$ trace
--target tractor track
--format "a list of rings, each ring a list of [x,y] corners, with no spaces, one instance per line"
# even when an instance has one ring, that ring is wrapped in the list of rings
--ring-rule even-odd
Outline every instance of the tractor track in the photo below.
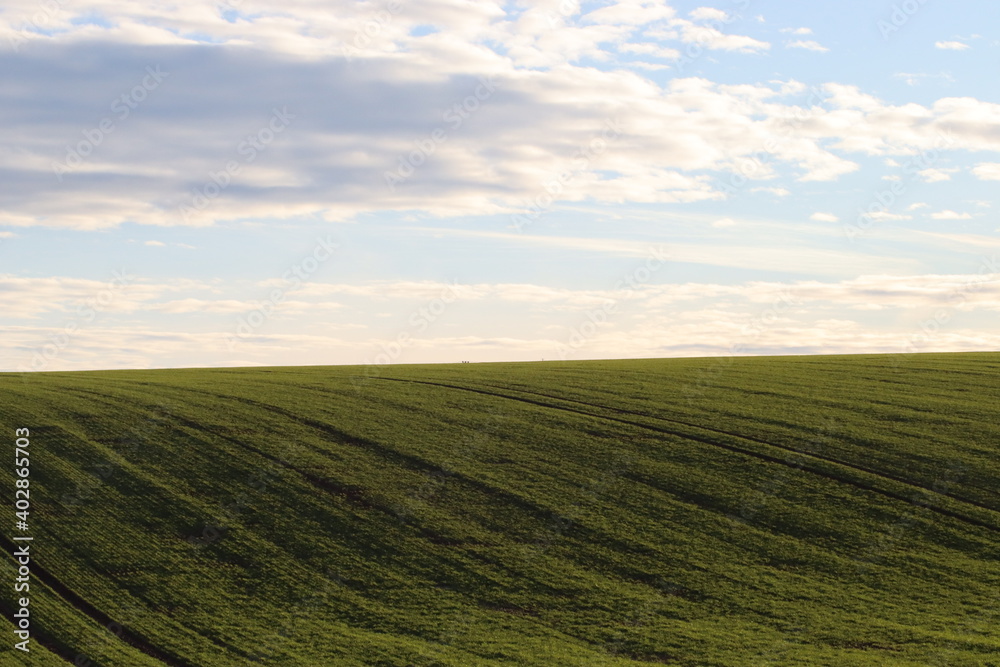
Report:
[[[230,394],[224,394],[185,387],[171,386],[175,390],[202,394],[222,399],[231,400],[278,415],[293,422],[322,433],[336,443],[360,448],[376,454],[388,462],[425,474],[431,474],[441,471],[441,466],[423,458],[403,452],[376,441],[350,434],[322,421],[305,417],[276,405]],[[526,499],[494,487],[456,471],[450,471],[450,475],[478,491],[492,495],[500,495],[503,499],[530,514],[547,515],[546,509]],[[224,438],[300,474],[314,485],[322,489],[317,476],[302,470],[241,440],[209,430],[200,424],[173,414],[176,418],[192,428]],[[388,508],[382,508],[387,513],[392,513]],[[321,452],[328,455],[332,452]]]
[[[421,384],[469,392],[516,401],[554,410],[573,413],[685,438],[747,456],[808,472],[831,480],[885,496],[912,505],[925,507],[932,512],[1000,534],[1000,528],[995,524],[972,517],[929,503],[920,503],[904,494],[888,490],[860,480],[847,479],[829,472],[805,465],[797,465],[781,457],[711,440],[689,433],[621,418],[553,404],[534,399],[493,392],[477,388],[430,381],[382,377],[374,379],[389,381]],[[907,480],[862,466],[772,443],[755,438],[667,418],[653,417],[640,413],[518,389],[505,390],[532,394],[561,401],[571,402],[607,411],[639,416],[706,431],[719,435],[753,442],[811,459],[905,485],[929,497],[942,496],[993,514],[1000,513],[996,509],[962,498],[926,487]]]
[[[303,417],[281,407],[247,398],[175,385],[164,385],[182,393],[189,392],[224,399],[232,400],[279,415],[332,437],[338,443],[364,448],[379,455],[389,462],[417,471],[430,474],[441,471],[440,466],[421,458],[401,452],[374,441],[346,433],[324,422]],[[449,477],[485,495],[496,498],[541,521],[548,521],[556,514],[556,510],[536,503],[512,491],[499,487],[456,470],[449,470]],[[255,447],[237,438],[208,429],[203,425],[172,413],[170,418],[201,433],[205,433],[222,438],[248,451],[253,452],[301,476],[312,486],[322,492],[333,494],[326,479],[318,477]],[[618,548],[649,554],[646,546],[614,539],[613,544]],[[98,396],[105,402],[112,402],[107,395],[91,390],[73,388],[68,391]],[[595,540],[598,535],[592,528],[577,523],[576,528]],[[390,516],[395,516],[391,508],[376,503],[370,508]],[[609,536],[601,535],[601,539],[607,541]]]
[[[632,415],[652,420],[666,422],[757,443],[845,467],[937,494],[991,512],[1000,512],[998,509],[945,491],[930,489],[909,479],[876,469],[818,453],[804,451],[751,436],[666,417],[658,416],[636,411],[610,407],[599,404],[517,388],[509,388],[489,384],[481,386],[544,397],[568,403],[572,403],[615,413]]]
[[[95,606],[62,582],[33,558],[31,565],[31,576],[40,581],[64,600],[73,608],[106,629],[113,625],[120,629],[114,634],[124,642],[139,651],[169,667],[198,667],[155,646],[146,639],[118,623],[110,616]],[[12,554],[17,547],[12,540],[0,533],[0,545],[7,554]],[[69,652],[45,646],[74,665],[77,656],[69,657]]]
[[[32,574],[44,572],[48,580],[38,577],[72,606],[105,627],[110,623],[114,623],[113,619],[60,581],[57,577],[33,564]],[[192,663],[185,662],[180,656],[169,655],[142,637],[130,632],[123,627],[118,637],[122,640],[148,655],[170,667],[198,667]],[[64,386],[61,391],[83,395],[93,401],[92,395],[99,397],[103,403],[118,406],[107,395],[90,390]],[[249,655],[231,645],[222,643],[199,632],[198,635],[227,653],[234,651],[249,659]],[[204,433],[204,427],[171,413],[171,418],[186,423]],[[0,535],[0,545],[7,549],[6,538]],[[242,443],[238,443],[252,451],[258,451]],[[270,457],[265,452],[257,452],[263,456]]]
[[[401,452],[378,442],[346,433],[327,423],[313,419],[305,418],[279,406],[243,397],[180,386],[169,385],[173,390],[201,394],[223,399],[236,401],[260,410],[268,411],[329,436],[335,442],[365,449],[378,455],[388,462],[424,474],[433,474],[441,471],[442,467],[422,458]],[[305,481],[318,490],[333,495],[339,495],[335,490],[331,490],[330,480],[302,469],[241,439],[207,428],[202,424],[173,413],[169,417],[178,423],[199,432],[221,438],[245,450],[256,454],[302,477]],[[455,470],[448,470],[449,477],[485,495],[496,498],[540,520],[545,520],[552,516],[553,510],[505,489],[500,488]],[[105,402],[113,403],[108,396],[91,390],[72,388],[66,391],[98,396]],[[390,516],[395,516],[392,509],[379,503],[372,503],[370,508]],[[632,549],[636,545],[626,545]]]

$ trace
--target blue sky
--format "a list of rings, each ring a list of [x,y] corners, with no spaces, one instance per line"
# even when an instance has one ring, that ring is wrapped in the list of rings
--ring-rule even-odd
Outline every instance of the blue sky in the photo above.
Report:
[[[3,300],[0,370],[27,370],[305,364],[349,364],[805,353],[899,352],[1000,349],[996,181],[1000,180],[1000,109],[995,72],[1000,60],[997,3],[883,2],[561,2],[503,3],[435,0],[376,2],[176,2],[169,10],[126,0],[43,3],[13,0],[0,12],[0,142],[0,290]]]

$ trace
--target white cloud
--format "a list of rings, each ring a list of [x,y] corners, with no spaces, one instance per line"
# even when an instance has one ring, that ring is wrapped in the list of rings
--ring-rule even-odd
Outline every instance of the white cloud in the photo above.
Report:
[[[876,221],[895,221],[910,220],[914,218],[910,215],[893,213],[885,210],[877,210],[865,214],[869,219]]]
[[[791,191],[783,187],[757,187],[755,188],[751,188],[750,192],[756,193],[759,192],[770,194],[777,197],[786,197],[791,195]]]
[[[944,83],[954,83],[954,77],[949,73],[944,72],[940,73],[909,73],[902,72],[893,74],[894,78],[902,79],[908,86],[916,86],[927,80],[938,80]]]
[[[956,41],[939,41],[935,43],[935,48],[945,50],[963,50],[971,48],[970,46],[962,42]]]
[[[166,7],[133,0],[62,2],[47,31],[19,32],[40,8],[38,0],[9,0],[0,14],[0,41],[30,39],[18,53],[0,52],[6,82],[0,93],[0,163],[7,185],[0,194],[0,223],[14,229],[41,225],[86,230],[123,224],[208,225],[236,219],[262,226],[293,217],[345,222],[370,211],[396,211],[411,216],[400,235],[434,216],[495,214],[505,222],[546,195],[554,175],[570,173],[556,197],[556,208],[622,211],[622,203],[675,204],[725,199],[719,187],[775,138],[778,142],[745,186],[759,204],[790,195],[790,182],[830,182],[875,161],[900,168],[925,151],[976,152],[975,160],[992,160],[1000,150],[1000,105],[966,97],[921,96],[922,103],[888,103],[869,88],[830,83],[819,100],[798,80],[721,84],[683,72],[666,78],[646,72],[680,67],[681,50],[749,54],[759,66],[772,44],[719,25],[731,18],[722,10],[703,6],[680,18],[665,0],[506,3],[490,0],[422,0],[396,12],[370,2],[293,0],[280,6],[246,0],[233,21],[200,0],[179,0]],[[544,318],[545,312],[571,314],[613,298],[633,299],[643,307],[603,330],[585,353],[607,356],[726,353],[751,319],[784,291],[811,308],[786,312],[751,345],[753,350],[866,351],[899,348],[898,308],[936,308],[969,277],[922,275],[924,257],[876,256],[878,245],[861,250],[831,242],[839,225],[806,223],[790,209],[772,223],[743,218],[737,196],[709,214],[651,205],[642,214],[677,220],[716,242],[684,236],[668,246],[668,268],[687,264],[827,277],[821,280],[738,284],[646,284],[624,296],[607,290],[510,282],[457,285],[418,279],[308,284],[288,294],[274,319],[230,354],[224,343],[240,315],[253,310],[276,283],[137,282],[116,293],[99,322],[80,331],[58,363],[68,367],[274,363],[357,363],[364,350],[393,339],[403,308],[382,306],[427,301],[450,289],[496,319],[445,317],[433,336],[417,341],[404,360],[451,360],[457,354],[550,356],[565,320]],[[0,276],[6,316],[27,326],[2,328],[1,364],[37,344],[108,287],[104,280]],[[651,248],[637,238],[594,238],[574,229],[575,236],[477,233],[486,244],[584,260],[645,261]],[[51,169],[110,113],[110,102],[140,83],[147,62],[171,73],[163,84],[59,182]],[[242,160],[240,142],[265,128],[273,108],[286,106],[295,119],[220,189],[216,181],[228,160]],[[953,326],[934,344],[959,350],[997,343],[997,336]],[[796,187],[816,223],[838,222],[816,191],[838,197],[850,188]],[[825,52],[807,28],[785,28],[778,45]],[[962,308],[1000,313],[996,284],[985,284]],[[178,215],[178,206],[214,182],[219,192],[188,220]],[[392,190],[384,176],[416,153],[421,164]],[[972,173],[985,180],[1000,180],[1000,161],[977,164]],[[444,114],[470,98],[477,108],[455,125]],[[966,237],[935,240],[934,246],[980,252]],[[926,182],[948,180],[956,170],[938,167],[920,172]],[[949,83],[947,75],[901,74],[907,82]],[[148,246],[186,249],[160,230]],[[971,214],[943,210],[937,201],[932,217],[967,221]],[[597,153],[582,155],[610,126],[616,129]],[[444,127],[448,138],[420,154],[437,127]],[[488,99],[476,99],[482,77],[493,77]],[[665,307],[681,299],[695,304],[689,312]],[[537,320],[539,335],[510,323]],[[872,219],[909,220],[912,216],[881,212]],[[436,232],[476,235],[475,221],[464,221],[461,232]],[[110,16],[111,29],[80,18]],[[416,25],[434,26],[432,35],[412,35]],[[183,321],[201,333],[168,330]],[[892,321],[868,319],[883,311],[894,313]],[[667,271],[655,280],[684,280]],[[143,329],[118,326],[139,320]]]
[[[590,12],[584,15],[584,21],[603,25],[618,26],[638,26],[673,17],[676,12],[660,0],[619,0],[609,5]]]
[[[863,273],[876,267],[902,272],[912,271],[919,264],[913,260],[871,255],[864,255],[822,248],[765,245],[761,246],[733,245],[685,243],[670,243],[665,249],[671,262],[806,273],[812,275],[843,275],[848,272]],[[587,252],[613,256],[649,258],[657,247],[643,242],[609,238],[591,238],[533,235],[460,229],[424,228],[415,230],[427,234],[445,235],[470,238],[489,239],[498,245],[503,242],[516,246],[530,246],[576,252]],[[882,215],[895,219],[892,214],[872,214],[873,219],[882,219]],[[899,216],[907,220],[911,216]]]
[[[194,298],[186,298],[148,305],[147,309],[171,314],[194,313],[215,313],[238,314],[247,313],[260,307],[260,302],[229,299],[210,300]],[[285,304],[281,304],[283,309]]]
[[[857,86],[834,83],[828,83],[823,87],[829,96],[828,101],[838,109],[847,110],[856,110],[864,112],[875,113],[884,109],[884,104],[874,96],[863,92]],[[851,114],[852,118],[859,119],[857,114]]]
[[[654,57],[675,60],[681,57],[681,52],[676,49],[665,47],[660,44],[648,42],[635,42],[622,45],[620,48],[621,52],[653,56]]]
[[[4,295],[4,312],[7,317],[21,319],[35,319],[48,314],[57,313],[92,320],[95,316],[89,312],[130,312],[140,307],[142,303],[158,298],[172,289],[167,285],[155,285],[120,279],[115,282],[113,274],[105,281],[65,277],[34,278],[0,274],[0,290]]]
[[[944,242],[951,246],[976,255],[981,255],[982,248],[1000,248],[1000,238],[993,236],[991,237],[973,234],[960,234],[933,232],[919,232],[920,234],[931,237],[938,243]],[[995,258],[984,258],[981,270],[985,273],[998,271]]]
[[[699,45],[710,50],[716,50],[731,51],[743,53],[759,53],[767,50],[771,47],[769,43],[746,36],[724,33],[715,28],[682,19],[674,19],[670,24],[681,29],[681,40],[686,43]]]
[[[929,204],[925,202],[917,202],[908,206],[907,209],[909,211],[917,210],[929,207]]]
[[[921,179],[928,183],[947,181],[951,181],[951,174],[955,173],[959,171],[957,168],[929,168],[917,172]]]
[[[658,63],[651,63],[643,61],[631,61],[626,65],[644,70],[659,71],[671,69],[672,66]]]
[[[949,275],[863,275],[852,279],[835,282],[807,281],[785,282],[753,282],[736,285],[688,284],[681,289],[676,286],[652,286],[643,292],[652,303],[665,304],[686,300],[723,297],[735,297],[754,303],[773,303],[783,296],[790,302],[803,306],[822,303],[833,304],[854,309],[869,305],[885,308],[925,309],[952,303],[964,310],[1000,310],[1000,274],[992,273]]]
[[[972,219],[972,215],[966,212],[960,213],[950,210],[945,210],[932,213],[930,217],[936,220],[965,220]]]
[[[808,40],[797,40],[787,44],[787,48],[795,48],[820,52],[829,52],[828,48],[823,46],[816,41]]]
[[[900,325],[900,310],[961,312],[991,317],[1000,310],[1000,274],[987,272],[952,275],[919,274],[901,275],[867,274],[854,279],[826,282],[813,280],[753,282],[734,284],[649,282],[626,290],[571,290],[540,285],[507,283],[471,285],[462,297],[481,300],[492,312],[501,307],[509,320],[522,320],[530,312],[541,335],[495,332],[496,322],[453,321],[449,332],[435,331],[415,338],[398,362],[558,358],[557,346],[565,345],[574,319],[566,320],[567,312],[582,320],[586,310],[626,298],[630,304],[574,351],[574,358],[684,356],[742,353],[804,353],[897,352],[929,351],[1000,349],[1000,334],[953,326],[930,335],[916,323]],[[302,318],[296,318],[285,331],[276,317],[267,329],[238,339],[233,349],[231,331],[175,332],[148,327],[96,326],[82,328],[45,370],[130,367],[271,365],[278,354],[290,364],[364,363],[396,339],[393,325],[324,324],[325,335],[300,333]],[[31,361],[31,351],[61,331],[56,326],[0,326],[0,368],[13,370]],[[422,299],[450,286],[446,283],[377,283],[346,285],[316,283],[303,298],[327,300],[331,293],[363,299],[390,286],[399,298]],[[250,302],[222,300],[199,303],[182,299],[163,305],[165,312],[193,313],[203,307],[214,308],[228,325]],[[292,304],[314,313],[313,300]]]
[[[899,311],[980,313],[987,318],[1000,311],[1000,274],[985,272],[953,275],[923,274],[867,274],[843,281],[759,281],[734,284],[649,282],[624,290],[575,290],[532,284],[505,283],[466,285],[460,299],[480,299],[492,312],[502,307],[511,321],[532,313],[544,335],[504,333],[495,322],[453,321],[449,331],[431,331],[415,339],[398,361],[441,361],[557,358],[556,348],[568,339],[570,325],[588,309],[626,298],[630,303],[575,351],[575,358],[682,356],[740,353],[911,352],[917,334],[922,351],[1000,349],[1000,333],[953,326],[930,335],[916,323],[900,325]],[[323,323],[324,335],[301,333],[303,320],[298,316],[282,330],[280,317],[268,323],[268,328],[240,338],[234,350],[229,324],[255,302],[236,299],[202,300],[192,297],[161,303],[160,312],[192,315],[207,308],[222,316],[222,330],[184,332],[153,326],[137,329],[101,324],[80,328],[46,370],[129,367],[223,366],[271,364],[278,353],[289,364],[366,363],[398,334],[389,321],[377,326],[332,321]],[[359,285],[312,283],[291,304],[294,309],[312,313],[333,294],[365,300],[389,287],[397,299],[424,300],[454,287],[446,283],[379,282]],[[61,332],[59,327],[6,325],[0,329],[0,368],[12,370],[31,362],[31,352]]]
[[[583,15],[547,1],[507,15],[500,3],[432,0],[390,16],[368,42],[354,42],[377,13],[364,3],[337,1],[321,7],[306,3],[245,9],[246,18],[231,23],[193,0],[184,0],[171,11],[130,1],[120,7],[113,30],[70,22],[79,14],[99,11],[104,5],[86,0],[57,19],[46,48],[0,57],[17,97],[0,92],[0,122],[12,130],[0,142],[0,164],[8,167],[8,187],[0,196],[0,224],[15,227],[46,226],[89,230],[124,224],[209,226],[223,221],[286,219],[301,215],[343,222],[373,210],[408,211],[441,216],[514,213],[542,193],[551,176],[573,168],[573,154],[600,136],[612,119],[622,132],[574,173],[559,195],[559,201],[674,203],[718,200],[726,196],[715,186],[776,136],[780,138],[772,159],[752,176],[755,186],[790,170],[800,182],[832,181],[861,168],[854,154],[903,157],[934,148],[946,131],[954,141],[949,150],[1000,151],[1000,106],[970,98],[945,98],[930,104],[891,105],[854,86],[826,84],[830,99],[807,101],[806,85],[793,81],[723,86],[699,77],[674,77],[662,85],[643,75],[680,55],[672,45],[650,41],[654,31],[708,49],[761,54],[771,44],[679,18],[667,4],[650,0],[619,1]],[[161,64],[169,78],[54,188],[53,159],[66,155],[101,118],[100,111],[143,79],[141,62]],[[216,187],[210,178],[235,158],[246,136],[267,128],[271,104],[286,106],[295,119],[204,208],[184,217],[179,208],[192,202],[192,191]],[[483,75],[492,75],[495,91],[455,127],[443,114],[478,90]],[[414,153],[422,164],[392,191],[385,178]],[[5,20],[34,11],[33,0],[14,0]],[[419,149],[439,126],[448,137],[425,156]],[[167,48],[139,25],[169,34],[176,43]],[[415,25],[435,25],[439,32],[417,38],[409,34]],[[584,58],[617,64],[604,70],[576,64]],[[84,53],[94,68],[79,71],[59,63],[78,62]],[[642,57],[642,62],[619,65],[627,53]],[[788,197],[786,187],[772,186],[771,194]],[[343,44],[352,48],[350,64],[343,59]],[[246,104],[248,99],[268,99],[268,105]],[[207,38],[230,44],[224,50]]]
[[[310,282],[295,292],[298,296],[324,299],[332,295],[340,295],[381,300],[406,300],[427,301],[446,296],[464,299],[478,299],[487,296],[490,289],[488,285],[447,283],[424,280],[422,281],[369,281],[361,283],[328,283]],[[280,287],[284,282],[280,279],[261,282],[261,287]]]
[[[725,21],[729,18],[727,12],[718,9],[706,7],[700,7],[688,13],[690,17],[695,20],[701,20],[708,21],[712,20],[719,21]]]
[[[985,162],[977,164],[972,170],[972,172],[979,180],[1000,180],[1000,163],[993,163]]]

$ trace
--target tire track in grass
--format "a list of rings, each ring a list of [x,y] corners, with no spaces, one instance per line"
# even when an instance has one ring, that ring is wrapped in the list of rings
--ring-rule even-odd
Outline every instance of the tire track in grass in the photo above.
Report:
[[[116,623],[114,619],[67,586],[44,567],[33,561],[31,567],[31,575],[40,581],[70,606],[97,623],[103,628]],[[120,632],[117,636],[124,642],[143,653],[169,667],[199,667],[152,644],[149,640],[119,624]],[[0,534],[0,546],[8,553],[13,553],[17,545],[5,535]],[[73,663],[74,658],[67,658],[67,653],[46,647]]]
[[[219,438],[245,451],[252,453],[281,468],[296,473],[307,481],[311,485],[330,494],[342,496],[352,496],[348,491],[344,491],[335,483],[326,478],[299,467],[251,444],[244,440],[211,428],[175,413],[171,413],[170,419],[183,426],[196,432]],[[110,400],[108,396],[89,390],[77,388],[65,388],[64,391],[100,396],[105,404],[118,408],[120,404]],[[376,507],[363,499],[353,498],[347,498],[356,504],[366,505],[366,509],[375,509]],[[150,406],[125,401],[136,408],[146,408]],[[222,395],[210,394],[217,397]]]
[[[425,474],[437,471],[440,467],[421,458],[403,453],[370,440],[345,433],[323,422],[303,417],[274,405],[231,395],[173,385],[169,385],[172,390],[202,394],[217,398],[233,400],[272,412],[333,437],[335,442],[363,448],[377,453],[389,463]],[[172,420],[195,431],[223,439],[239,448],[257,455],[274,464],[299,475],[310,485],[320,491],[338,497],[343,497],[338,491],[338,484],[326,478],[303,469],[237,438],[213,430],[195,421],[182,417],[176,413],[171,415]],[[458,481],[487,496],[512,505],[526,514],[542,522],[551,517],[553,511],[535,503],[517,494],[470,477],[457,471],[453,471],[453,476]],[[373,509],[393,518],[397,515],[391,507],[370,499],[366,501],[367,509]],[[66,388],[65,391],[97,395],[106,403],[118,407],[107,396],[94,391],[76,388]],[[634,549],[636,545],[625,545]]]
[[[375,451],[389,462],[421,472],[435,472],[441,467],[419,457],[403,453],[371,440],[348,434],[324,422],[302,416],[275,405],[233,395],[175,385],[159,385],[181,392],[190,392],[210,396],[216,399],[229,399],[246,404],[255,408],[273,412],[293,421],[330,435],[340,444],[347,444]],[[453,471],[454,479],[487,496],[509,504],[543,523],[550,520],[557,510],[540,505],[511,491],[490,484],[457,471]],[[276,462],[306,478],[316,477],[253,446],[227,435],[215,432],[196,422],[173,414],[172,418],[199,432],[209,433]],[[589,527],[577,524],[577,529],[584,533],[583,538],[594,540],[601,538],[616,549],[651,555],[648,545],[629,542],[601,534]],[[97,395],[108,403],[108,396],[91,390],[73,389],[77,391]],[[395,517],[392,509],[376,505],[375,509]],[[318,489],[330,493],[323,485],[309,482]],[[131,405],[137,404],[132,398]]]
[[[182,386],[166,385],[176,390],[202,394],[217,398],[236,401],[260,410],[271,412],[303,426],[323,433],[337,444],[353,446],[376,454],[389,463],[421,473],[432,473],[440,470],[440,466],[421,457],[405,453],[369,439],[350,434],[322,421],[303,416],[279,406],[243,397]],[[493,496],[497,496],[529,514],[548,517],[550,510],[518,495],[490,485],[457,471],[453,471],[453,476],[477,491]],[[295,466],[246,442],[209,429],[203,425],[172,414],[173,419],[184,422],[188,427],[220,437],[300,474],[314,485],[322,489],[323,478]],[[393,513],[389,508],[383,508],[386,513]],[[77,390],[102,395],[87,390]]]
[[[411,467],[420,470],[437,470],[438,467],[420,458],[402,453],[370,440],[345,433],[325,423],[295,414],[280,407],[246,398],[176,385],[165,385],[178,392],[192,392],[210,396],[217,399],[229,399],[276,413],[296,422],[336,436],[337,442],[373,449],[392,462],[392,458],[415,463]],[[466,476],[456,471],[454,475],[473,488],[491,497],[499,497],[517,506],[523,511],[540,519],[548,519],[554,511],[538,505],[518,495]],[[170,418],[194,430],[219,437],[302,475],[309,481],[313,476],[259,449],[230,436],[212,431],[201,424],[180,416],[175,412]],[[629,551],[649,556],[656,556],[646,545],[632,543],[600,534],[588,527],[577,525],[585,534],[580,538],[586,541],[594,541],[601,537],[612,548],[618,551]],[[105,404],[116,405],[106,394],[79,388],[65,388],[69,391],[98,396]],[[618,572],[638,583],[646,583],[641,573]],[[126,403],[135,406],[139,405],[137,401],[124,399]],[[375,508],[391,514],[391,510],[380,506]],[[330,491],[319,484],[312,484],[323,491]],[[575,637],[585,641],[585,637]]]
[[[66,661],[70,665],[77,665],[76,661],[79,654],[68,649],[57,646],[48,634],[34,629],[31,639],[38,645],[45,649],[50,653],[59,658]],[[4,598],[0,598],[0,612],[8,619],[12,618],[16,611],[15,607]]]
[[[227,441],[247,451],[254,453],[283,468],[298,474],[312,486],[322,492],[336,496],[341,495],[335,490],[331,488],[330,481],[291,464],[265,451],[225,434],[214,431],[197,422],[181,416],[175,411],[169,416],[172,420],[197,432],[211,435]],[[89,398],[94,395],[99,398],[101,403],[116,408],[121,407],[121,403],[137,408],[144,409],[151,406],[125,397],[118,397],[118,401],[105,394],[77,387],[62,387],[59,391],[85,395]],[[206,394],[216,398],[230,399],[249,404],[257,408],[270,409],[292,419],[296,415],[276,406],[234,396],[170,385],[170,388],[182,393],[187,392]],[[234,653],[239,654],[244,660],[253,657],[229,644],[220,644],[217,640],[197,634],[227,651],[227,655]],[[343,433],[344,438],[353,440],[350,444],[364,447],[369,441]],[[371,504],[368,508],[382,511],[388,515],[394,516],[391,509],[378,504]],[[172,667],[195,667],[186,663],[165,663]],[[415,639],[423,640],[420,634],[405,633]],[[493,489],[491,495],[499,495],[506,492]],[[377,448],[384,448],[376,443],[370,443]],[[331,427],[337,433],[342,433]]]
[[[113,619],[73,590],[54,575],[36,565],[32,572],[44,572],[48,580],[41,576],[37,577],[74,608],[106,627]],[[122,634],[118,635],[120,639],[148,655],[171,667],[198,667],[191,663],[185,662],[183,658],[158,648],[147,639],[122,627]],[[92,403],[96,402],[90,395],[97,395],[103,404],[114,405],[106,395],[73,387],[62,386],[57,390],[59,394],[73,393],[85,395]],[[199,632],[194,632],[197,636],[229,654],[234,652],[244,657],[249,657],[246,653],[231,644],[221,642]],[[9,544],[13,549],[13,543],[0,534],[0,547],[7,549]],[[187,625],[179,626],[191,630]],[[102,444],[87,440],[92,444]],[[102,574],[95,570],[98,575]]]
[[[798,466],[777,456],[703,438],[684,432],[553,404],[527,398],[498,393],[470,387],[425,380],[381,377],[375,379],[433,386],[481,394],[615,422],[680,437],[773,463],[798,469],[913,505],[918,503],[904,494],[881,488],[863,480],[851,479],[809,466]],[[654,417],[637,412],[558,397],[542,393],[504,387],[503,390],[527,393],[604,410],[659,420],[751,442],[858,472],[889,480],[929,494],[948,497],[953,500],[973,506],[992,515],[998,510],[965,499],[942,493],[909,481],[857,465],[818,455],[801,452],[792,448],[747,436],[668,418]],[[205,394],[213,397],[233,400],[274,412],[299,423],[333,435],[339,441],[372,449],[389,460],[396,459],[406,461],[411,468],[424,471],[436,469],[433,465],[421,458],[403,453],[372,441],[347,434],[323,422],[303,417],[280,407],[246,398],[182,386],[167,385],[174,389]],[[510,496],[523,509],[547,516],[548,511],[518,496],[460,474],[465,482],[486,493]],[[936,513],[994,532],[1000,532],[1000,528],[994,524],[947,509],[927,504],[927,508]],[[204,430],[201,425],[191,422],[194,427]],[[234,441],[247,447],[245,443]]]
[[[804,452],[797,449],[751,436],[684,421],[621,408],[611,407],[595,403],[572,399],[520,388],[515,388],[486,384],[478,386],[486,386],[495,389],[534,395],[569,403],[573,403],[616,413],[632,415],[644,418],[671,423],[749,441],[820,460],[852,469],[947,497],[959,502],[974,506],[989,512],[1000,513],[1000,510],[946,491],[939,491],[927,488],[909,479],[876,469],[818,453]],[[983,489],[995,494],[998,492],[988,489]]]
[[[386,381],[415,383],[470,392],[517,401],[551,409],[573,413],[623,424],[687,439],[772,463],[794,468],[912,505],[918,505],[913,499],[901,493],[881,488],[861,479],[851,479],[814,467],[797,465],[777,456],[711,440],[693,434],[620,418],[552,404],[533,399],[492,392],[476,388],[429,381],[381,377],[376,379]],[[934,496],[943,496],[955,501],[976,507],[990,515],[1000,514],[998,510],[899,478],[868,469],[860,466],[796,450],[792,448],[753,438],[666,418],[651,417],[660,420],[752,442],[832,465],[898,483]],[[1000,528],[995,524],[928,503],[922,506],[935,513],[999,534]],[[641,414],[577,401],[573,402],[610,411],[649,417]]]
[[[193,390],[187,387],[170,386],[175,390],[182,393],[187,392],[199,393],[217,398],[236,400],[254,407],[280,413],[286,417],[290,416],[301,422],[301,418],[279,407],[253,400],[202,390]],[[171,417],[185,426],[202,433],[207,433],[228,441],[240,447],[256,453],[266,458],[272,456],[246,443],[221,433],[206,429],[204,425],[175,414]],[[67,388],[70,392],[87,395],[92,401],[95,397],[103,404],[117,408],[123,403],[138,407],[145,407],[132,397],[115,397],[119,400],[114,400],[106,394],[79,388]],[[644,546],[625,542],[615,539],[610,546],[620,551],[646,551]],[[375,445],[379,450],[386,449],[403,457],[409,456],[361,438],[356,438],[351,444],[359,446]],[[621,571],[616,570],[618,574],[638,583],[646,583],[641,572]],[[484,483],[483,488],[489,493],[494,496],[506,493]],[[582,539],[595,535],[592,530],[580,525],[587,533]],[[326,428],[320,430],[328,430],[332,427],[325,423],[308,420]],[[540,509],[539,511],[546,517],[550,514],[550,510]],[[413,457],[417,462],[424,462],[419,457]],[[341,433],[338,429],[332,429],[337,433]],[[478,480],[469,480],[480,484]],[[344,434],[349,438],[355,437]],[[295,470],[294,466],[289,468]]]

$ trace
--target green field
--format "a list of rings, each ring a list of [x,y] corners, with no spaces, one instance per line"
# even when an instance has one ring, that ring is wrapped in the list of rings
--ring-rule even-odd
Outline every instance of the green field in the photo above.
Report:
[[[9,455],[0,471],[5,500],[4,551],[13,550],[14,428],[31,430],[32,653],[13,651],[13,559],[3,558],[3,665],[225,666],[636,665],[999,666],[1000,644],[1000,353],[759,358],[223,369],[0,374],[0,415]]]

